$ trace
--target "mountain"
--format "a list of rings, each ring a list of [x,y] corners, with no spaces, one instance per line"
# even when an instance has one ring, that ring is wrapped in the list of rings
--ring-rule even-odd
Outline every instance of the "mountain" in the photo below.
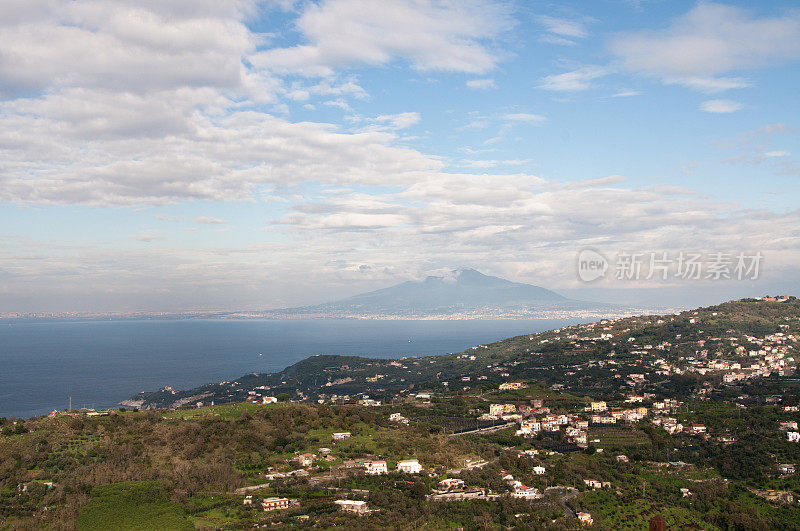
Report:
[[[495,312],[516,314],[534,312],[610,308],[607,304],[590,303],[566,298],[555,292],[539,286],[515,282],[483,274],[473,269],[460,269],[441,276],[430,276],[420,281],[407,281],[390,287],[319,305],[282,310],[287,313],[338,315],[440,315],[460,313],[478,313]]]

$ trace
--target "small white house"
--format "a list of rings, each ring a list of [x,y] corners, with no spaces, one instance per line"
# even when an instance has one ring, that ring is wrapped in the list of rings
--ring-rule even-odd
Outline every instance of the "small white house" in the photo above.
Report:
[[[594,489],[599,489],[603,487],[602,482],[594,479],[584,479],[583,481],[587,487]]]
[[[263,499],[261,504],[264,511],[268,512],[270,511],[288,508],[290,505],[290,500],[286,498],[280,497],[272,497]]]
[[[416,458],[412,460],[407,460],[397,462],[397,471],[402,473],[413,474],[417,474],[422,471],[422,467]]]
[[[542,475],[546,473],[546,468],[542,466],[535,466],[533,469],[534,474],[538,475]]]
[[[524,485],[518,485],[511,494],[512,497],[518,498],[533,499],[540,498],[543,496],[538,489],[534,487],[528,487]]]
[[[443,480],[439,482],[439,487],[444,490],[449,490],[454,489],[463,488],[465,484],[462,479],[454,478],[449,478]]]
[[[388,470],[386,461],[373,461],[365,463],[365,470],[366,474],[371,475],[383,475],[388,474]]]
[[[787,434],[788,440],[791,442],[800,442],[800,432],[794,431],[788,431]]]
[[[389,420],[392,422],[396,422],[400,423],[407,424],[409,423],[409,419],[405,417],[400,413],[393,413],[389,416]]]
[[[332,434],[333,441],[334,440],[342,440],[347,439],[351,437],[351,433],[349,432],[337,432]]]
[[[261,399],[263,404],[268,404],[277,403],[278,401],[276,397],[272,396],[265,396]]]
[[[340,509],[344,511],[353,512],[359,514],[367,513],[369,510],[366,502],[357,500],[336,500],[334,503],[339,506]]]

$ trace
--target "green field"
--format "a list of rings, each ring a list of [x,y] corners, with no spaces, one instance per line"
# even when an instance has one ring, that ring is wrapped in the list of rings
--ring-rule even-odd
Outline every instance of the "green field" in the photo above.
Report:
[[[632,429],[604,427],[592,427],[588,433],[588,439],[593,446],[600,448],[621,448],[646,445],[650,444],[650,440],[646,434],[638,430]],[[597,438],[600,442],[591,442]]]
[[[159,482],[140,482],[125,482],[95,487],[91,493],[91,501],[83,507],[77,521],[77,529],[82,530],[178,530],[195,529],[186,516],[181,505],[169,501],[168,492]]]

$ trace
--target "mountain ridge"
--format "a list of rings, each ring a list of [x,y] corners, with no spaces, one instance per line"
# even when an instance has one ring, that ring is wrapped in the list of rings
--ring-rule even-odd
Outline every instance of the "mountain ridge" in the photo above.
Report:
[[[410,280],[384,288],[321,304],[275,310],[286,314],[297,313],[341,314],[345,315],[358,314],[366,315],[375,314],[409,315],[414,314],[430,314],[443,315],[484,310],[521,312],[551,310],[575,310],[609,308],[613,305],[570,299],[546,288],[530,284],[510,281],[502,278],[484,274],[474,269],[467,268],[453,270],[443,275],[431,275],[422,280]]]

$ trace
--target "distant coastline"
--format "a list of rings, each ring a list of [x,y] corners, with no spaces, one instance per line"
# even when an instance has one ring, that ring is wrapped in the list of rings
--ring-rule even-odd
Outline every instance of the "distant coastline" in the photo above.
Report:
[[[681,310],[677,308],[647,307],[610,307],[602,309],[540,310],[513,310],[493,308],[478,308],[469,310],[435,313],[358,313],[336,312],[327,313],[313,312],[289,312],[285,310],[245,311],[207,311],[203,310],[179,312],[43,312],[10,312],[0,313],[0,323],[28,322],[81,321],[176,320],[314,320],[321,319],[384,320],[429,320],[434,321],[457,320],[516,320],[582,318],[597,319],[668,313]]]

